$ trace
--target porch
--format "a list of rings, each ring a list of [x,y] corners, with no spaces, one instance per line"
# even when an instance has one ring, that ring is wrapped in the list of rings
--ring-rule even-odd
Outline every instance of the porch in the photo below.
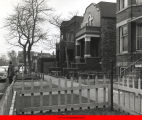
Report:
[[[85,70],[89,71],[87,70],[94,71],[101,71],[101,67],[100,63],[101,59],[101,44],[100,31],[100,27],[90,26],[86,26],[84,27],[77,33],[76,38],[76,51],[75,60],[76,62],[72,64],[72,66],[76,66],[76,68],[78,68],[83,71]]]

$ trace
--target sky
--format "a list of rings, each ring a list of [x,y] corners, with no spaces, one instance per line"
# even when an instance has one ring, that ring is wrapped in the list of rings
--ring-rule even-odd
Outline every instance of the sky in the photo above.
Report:
[[[116,0],[47,0],[47,5],[55,10],[55,14],[60,15],[65,19],[69,18],[71,15],[70,13],[78,12],[78,16],[79,15],[83,16],[84,13],[87,6],[88,6],[92,3],[97,3],[101,1],[114,2],[116,2]],[[6,40],[7,36],[8,38],[7,33],[8,33],[6,29],[4,29],[5,22],[5,18],[12,13],[14,9],[14,5],[15,6],[22,0],[0,0],[0,56],[6,54],[7,54],[7,52],[12,50],[19,51],[20,49],[9,45]],[[53,50],[46,50],[46,48],[42,48],[42,46],[39,47],[39,46],[32,49],[38,52],[42,51],[44,52],[48,52],[52,53]],[[56,31],[56,29],[52,26],[48,28],[52,29],[50,30],[52,31]],[[52,33],[51,34],[52,36]]]

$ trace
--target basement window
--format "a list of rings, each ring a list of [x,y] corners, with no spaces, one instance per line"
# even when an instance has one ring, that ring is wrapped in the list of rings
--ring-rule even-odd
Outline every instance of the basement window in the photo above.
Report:
[[[142,24],[137,24],[136,31],[136,37],[137,45],[136,43],[137,47],[136,45],[137,49],[138,50],[142,50]]]

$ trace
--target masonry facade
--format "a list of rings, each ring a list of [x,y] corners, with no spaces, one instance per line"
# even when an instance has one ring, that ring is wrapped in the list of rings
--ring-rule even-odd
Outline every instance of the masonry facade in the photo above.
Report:
[[[117,36],[116,40],[117,44],[117,50],[116,59],[117,73],[121,74],[125,74],[122,72],[124,71],[132,64],[137,63],[137,61],[141,62],[140,61],[142,54],[142,0],[117,0],[117,18],[116,31]]]
[[[74,16],[71,20],[67,21],[63,21],[60,28],[61,33],[60,34],[60,41],[57,45],[56,43],[56,52],[57,66],[63,68],[67,68],[71,67],[71,63],[74,62],[75,62],[75,37],[76,33],[80,27],[80,25],[82,21],[82,17],[80,16]]]
[[[73,63],[72,66],[77,67],[81,70],[84,71],[106,72],[108,72],[109,69],[110,71],[110,60],[113,58],[115,58],[116,50],[116,14],[115,16],[116,10],[116,5],[115,3],[105,2],[101,2],[97,4],[91,4],[87,7],[83,17],[83,21],[82,22],[81,27],[77,33],[76,34],[76,52],[75,57],[76,61],[74,65]]]

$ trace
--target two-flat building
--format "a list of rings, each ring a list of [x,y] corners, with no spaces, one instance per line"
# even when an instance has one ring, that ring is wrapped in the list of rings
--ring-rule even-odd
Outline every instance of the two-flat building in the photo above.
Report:
[[[116,59],[117,73],[121,74],[125,74],[127,75],[131,74],[137,69],[135,65],[140,66],[142,59],[141,61],[142,53],[142,0],[117,0],[117,13],[116,11],[117,18],[117,22],[116,26],[117,30],[116,35],[117,33],[116,43],[117,41],[117,47],[116,45],[117,50]]]

